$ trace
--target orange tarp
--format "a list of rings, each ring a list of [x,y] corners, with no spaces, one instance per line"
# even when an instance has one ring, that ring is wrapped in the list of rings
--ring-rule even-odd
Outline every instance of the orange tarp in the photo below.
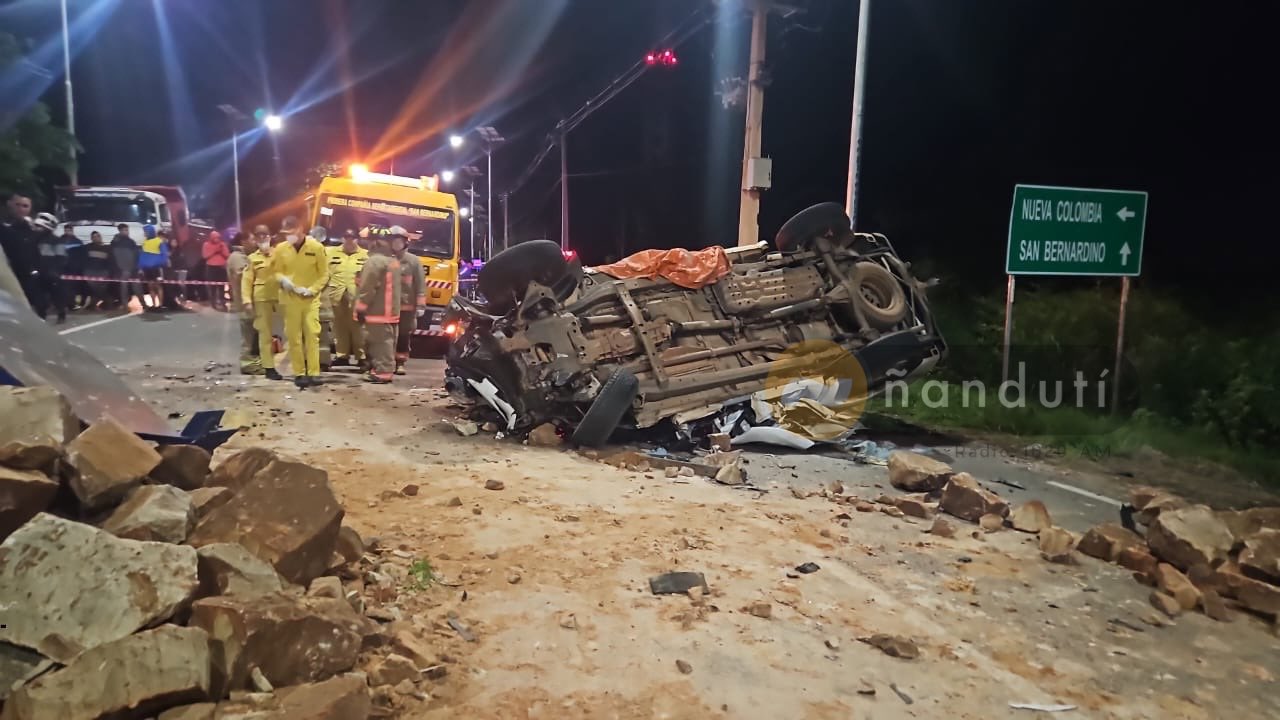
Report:
[[[658,250],[645,250],[629,256],[613,264],[598,266],[595,269],[612,277],[621,279],[638,278],[654,279],[661,277],[681,287],[695,289],[711,284],[730,272],[730,262],[722,246],[714,246],[703,250],[693,251],[682,249]]]

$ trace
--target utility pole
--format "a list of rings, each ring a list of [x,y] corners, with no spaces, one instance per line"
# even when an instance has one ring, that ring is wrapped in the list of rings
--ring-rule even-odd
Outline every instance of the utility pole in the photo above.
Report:
[[[867,46],[871,0],[860,0],[856,53],[851,130],[849,167],[848,171],[846,211],[849,216],[854,229],[858,228],[857,208],[860,179],[861,144],[864,112],[865,77]]]
[[[758,216],[762,189],[754,176],[758,171],[756,166],[760,159],[764,91],[762,76],[766,56],[767,18],[770,9],[766,0],[752,0],[752,28],[747,95],[747,100],[738,240],[738,246],[755,245],[759,239]]]
[[[570,250],[569,221],[569,204],[567,154],[567,131],[562,131],[560,138],[561,180],[561,222],[562,222],[560,243],[562,251]]]
[[[468,221],[470,225],[470,253],[474,258],[475,252],[475,235],[476,229],[475,206],[475,199],[476,193],[474,179],[474,175],[469,188],[470,206],[468,217]]]
[[[237,230],[243,230],[241,210],[241,198],[240,181],[238,168],[239,164],[238,149],[238,133],[233,125],[232,132],[233,164],[234,190],[234,202],[236,226]]]
[[[77,156],[74,143],[75,133],[74,107],[70,57],[67,0],[61,0],[61,15],[64,57],[64,67],[67,121],[67,129],[73,140],[70,150],[72,165],[69,175],[71,185],[78,185],[78,179]]]
[[[501,197],[503,209],[503,249],[509,249],[509,201],[510,193],[503,193]]]

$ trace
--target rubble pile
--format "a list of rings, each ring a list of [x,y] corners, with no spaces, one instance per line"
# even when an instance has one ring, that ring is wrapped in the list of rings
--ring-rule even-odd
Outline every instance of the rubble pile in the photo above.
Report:
[[[211,454],[197,447],[154,447],[110,419],[80,430],[68,403],[50,388],[0,388],[0,720],[92,720],[99,718],[181,720],[345,720],[396,716],[405,708],[428,699],[426,683],[443,676],[441,661],[416,627],[379,607],[366,612],[366,597],[395,594],[395,582],[353,529],[342,525],[344,513],[323,470],[258,447],[238,452],[211,470]]]
[[[1051,563],[1076,564],[1080,553],[1132,570],[1136,580],[1152,588],[1150,604],[1170,616],[1198,609],[1215,620],[1230,621],[1235,611],[1246,611],[1280,624],[1280,508],[1267,507],[1236,511],[1218,511],[1153,487],[1133,487],[1120,523],[1103,523],[1078,536],[1054,524],[1042,501],[1032,500],[1011,509],[1008,503],[967,473],[957,472],[936,459],[899,450],[890,455],[887,465],[891,485],[912,494],[897,496],[881,495],[876,501],[888,514],[934,520],[931,533],[952,538],[954,530],[934,514],[939,512],[977,524],[983,532],[993,532],[1005,527],[1036,534],[1041,557]],[[873,506],[856,498],[842,498],[863,505]]]

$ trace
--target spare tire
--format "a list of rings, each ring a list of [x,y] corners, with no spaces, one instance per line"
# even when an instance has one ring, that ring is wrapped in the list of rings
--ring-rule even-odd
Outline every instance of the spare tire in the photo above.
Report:
[[[775,248],[784,251],[807,250],[818,237],[845,234],[851,232],[851,222],[842,205],[833,201],[812,206],[795,215],[784,224],[775,237]]]
[[[551,287],[568,274],[569,265],[561,251],[559,244],[550,240],[541,239],[520,243],[496,255],[480,270],[477,280],[478,289],[485,297],[488,311],[496,315],[504,315],[515,307],[524,296],[531,281]]]
[[[888,329],[902,321],[908,311],[906,298],[902,286],[894,275],[880,264],[868,260],[855,263],[852,280],[856,293],[853,299],[869,323],[877,329]]]

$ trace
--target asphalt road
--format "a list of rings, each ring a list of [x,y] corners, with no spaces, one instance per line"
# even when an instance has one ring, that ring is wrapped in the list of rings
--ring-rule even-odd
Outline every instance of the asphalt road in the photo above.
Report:
[[[212,365],[224,364],[233,368],[238,356],[238,332],[234,316],[199,307],[193,311],[132,314],[108,313],[75,313],[59,332],[135,384],[151,378],[200,373]],[[946,458],[954,467],[971,473],[989,488],[1014,503],[1038,497],[1047,504],[1057,524],[1080,533],[1097,523],[1116,520],[1121,499],[1126,498],[1128,478],[1065,471],[1051,464],[982,443],[948,443],[921,436],[927,447]],[[747,448],[750,477],[757,483],[816,488],[837,479],[856,488],[852,491],[874,497],[881,492],[893,493],[883,466],[857,464],[839,453],[796,452],[761,446]],[[442,371],[438,360],[414,360],[414,365],[434,378]],[[910,439],[895,434],[892,439],[901,447],[911,446]]]

